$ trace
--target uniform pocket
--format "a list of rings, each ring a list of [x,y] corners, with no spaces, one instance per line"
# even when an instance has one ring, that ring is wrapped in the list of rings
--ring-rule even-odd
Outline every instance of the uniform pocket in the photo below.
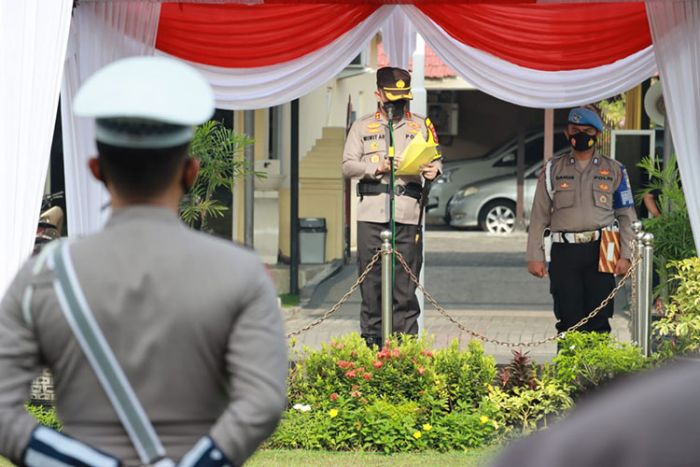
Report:
[[[555,191],[554,196],[554,209],[560,209],[572,207],[574,205],[575,197],[575,191],[572,187],[564,189],[559,188]]]
[[[599,208],[607,210],[612,210],[612,194],[605,191],[595,190],[593,191],[594,201],[594,205]]]

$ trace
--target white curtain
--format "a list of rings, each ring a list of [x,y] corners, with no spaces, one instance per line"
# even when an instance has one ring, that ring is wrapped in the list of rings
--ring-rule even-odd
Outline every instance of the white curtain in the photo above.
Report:
[[[61,90],[61,103],[67,210],[67,223],[70,236],[81,236],[100,230],[109,212],[107,208],[109,197],[102,184],[93,179],[88,170],[87,160],[96,154],[94,139],[94,121],[90,119],[78,119],[73,116],[72,107],[74,97],[83,82],[99,69],[112,62],[124,57],[153,54],[161,4],[150,2],[105,2],[80,3],[76,9],[71,27],[68,52],[66,56],[65,74]]]
[[[553,72],[536,70],[519,66],[457,41],[414,6],[402,5],[401,7],[428,44],[442,60],[466,80],[481,90],[500,99],[522,106],[538,108],[563,108],[597,101],[618,94],[635,86],[656,73],[653,46],[612,64],[589,69]]]
[[[0,297],[22,264],[32,251],[49,159],[65,53],[70,23],[72,0],[22,0],[2,2],[0,9],[0,102],[0,139],[2,146],[0,153],[0,252]]]
[[[667,3],[647,2],[647,8],[661,79],[668,121],[671,129],[693,232],[696,247],[700,252],[700,172],[700,0],[685,0]]]
[[[416,32],[414,27],[401,8],[395,8],[394,10],[381,28],[382,42],[384,47],[384,51],[389,58],[390,65],[408,70],[409,60],[413,54],[416,48]]]
[[[233,110],[248,110],[271,107],[289,102],[314,90],[339,74],[367,45],[396,6],[382,6],[360,24],[328,45],[303,57],[276,65],[256,68],[238,69],[230,69],[187,62],[202,72],[214,89],[218,107]]]

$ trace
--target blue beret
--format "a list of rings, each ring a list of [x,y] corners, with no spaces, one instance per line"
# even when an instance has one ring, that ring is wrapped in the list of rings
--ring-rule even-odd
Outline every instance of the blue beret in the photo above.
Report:
[[[571,110],[568,116],[568,122],[572,124],[579,125],[586,125],[591,126],[595,128],[602,133],[603,129],[603,123],[597,113],[589,109],[579,107]]]

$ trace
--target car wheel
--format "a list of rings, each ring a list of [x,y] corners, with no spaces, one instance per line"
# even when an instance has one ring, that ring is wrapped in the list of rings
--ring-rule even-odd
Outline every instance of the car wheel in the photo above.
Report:
[[[496,200],[487,204],[481,211],[479,217],[479,223],[483,231],[495,234],[509,234],[513,232],[515,227],[516,213],[516,205],[512,201],[504,200]]]
[[[448,226],[452,226],[450,225],[451,221],[451,216],[449,211],[449,207],[450,203],[451,202],[453,197],[450,197],[450,198],[446,204],[445,213],[443,218],[445,223]]]

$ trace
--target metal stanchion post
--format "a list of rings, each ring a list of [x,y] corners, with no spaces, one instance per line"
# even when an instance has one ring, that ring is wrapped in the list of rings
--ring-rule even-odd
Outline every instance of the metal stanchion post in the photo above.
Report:
[[[653,254],[653,248],[654,236],[650,233],[645,233],[643,237],[643,244],[642,269],[641,273],[643,285],[639,295],[640,301],[640,314],[639,318],[640,330],[640,344],[643,355],[650,356],[650,335],[652,292]]]
[[[643,313],[642,308],[642,303],[644,303],[644,264],[642,263],[644,255],[644,231],[640,230],[635,237],[634,250],[635,258],[639,258],[639,265],[635,277],[634,275],[637,292],[637,308],[635,312],[636,315],[634,333],[634,340],[638,345],[642,346],[642,329],[640,321],[640,317]]]
[[[393,287],[392,272],[393,254],[389,253],[392,251],[392,231],[385,230],[380,233],[382,244],[381,248],[383,253],[381,262],[382,266],[382,295],[381,299],[382,309],[382,338],[384,342],[392,334],[393,330],[392,313],[393,315]]]
[[[638,345],[640,344],[639,337],[639,323],[640,287],[641,276],[640,271],[641,268],[637,268],[632,277],[634,283],[632,289],[632,294],[633,294],[631,302],[633,307],[630,311],[631,317],[631,337],[633,342]],[[632,254],[634,258],[640,258],[643,234],[641,221],[634,221],[631,226],[634,233],[634,240]]]

